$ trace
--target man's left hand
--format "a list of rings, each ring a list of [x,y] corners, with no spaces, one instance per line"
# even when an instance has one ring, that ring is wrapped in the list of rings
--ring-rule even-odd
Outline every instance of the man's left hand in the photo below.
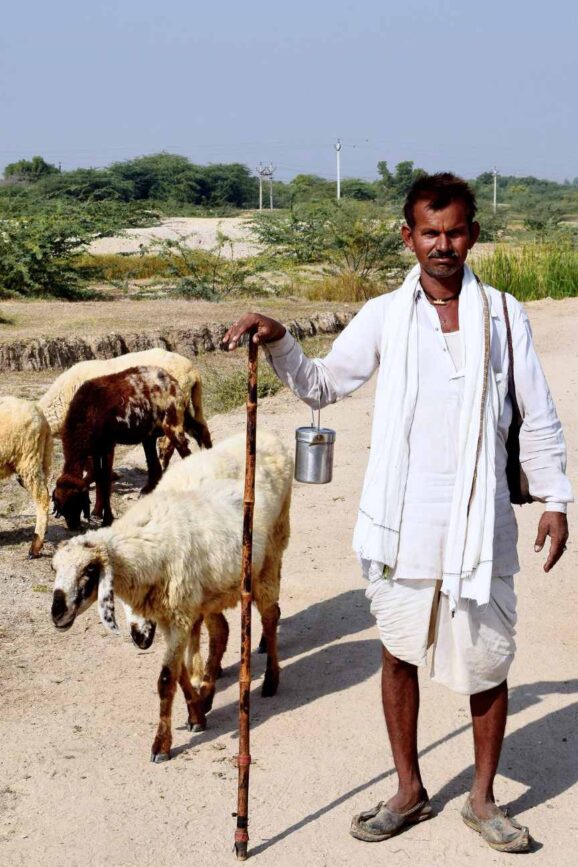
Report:
[[[548,535],[551,539],[551,544],[547,559],[543,567],[545,572],[549,572],[556,563],[561,557],[565,550],[568,539],[568,526],[566,514],[559,512],[549,511],[545,511],[540,518],[534,549],[538,554],[543,548]]]

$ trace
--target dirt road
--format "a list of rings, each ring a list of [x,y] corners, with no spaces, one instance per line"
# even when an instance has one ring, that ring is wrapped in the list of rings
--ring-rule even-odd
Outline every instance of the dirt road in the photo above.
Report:
[[[175,701],[174,758],[164,766],[148,762],[157,711],[156,683],[163,644],[159,637],[149,652],[138,652],[128,639],[106,635],[94,608],[62,636],[50,624],[50,553],[66,532],[52,522],[45,558],[32,564],[24,559],[33,519],[28,499],[13,481],[2,486],[0,526],[1,642],[0,863],[10,867],[104,865],[111,867],[213,867],[231,863],[236,796],[238,612],[230,613],[232,632],[224,671],[206,733],[190,736],[185,729],[185,707],[180,694]],[[292,539],[284,564],[280,642],[283,669],[278,697],[263,700],[258,693],[265,660],[254,654],[250,843],[254,862],[265,867],[364,867],[386,862],[391,867],[447,867],[514,863],[515,857],[492,852],[461,821],[459,813],[472,772],[471,734],[467,701],[430,682],[424,670],[420,739],[424,779],[439,815],[387,842],[369,846],[347,835],[351,815],[387,797],[393,786],[391,754],[387,745],[379,699],[380,647],[372,625],[350,539],[369,442],[373,387],[371,383],[343,402],[323,412],[322,421],[338,430],[334,483],[321,487],[295,485],[292,512]],[[519,509],[521,570],[516,583],[519,597],[518,655],[511,672],[511,712],[496,791],[498,800],[529,826],[537,844],[532,864],[565,867],[576,864],[577,701],[577,554],[573,538],[564,559],[548,578],[540,569],[545,556],[532,552],[540,508],[536,505]],[[528,305],[539,349],[566,431],[571,469],[578,465],[578,427],[576,334],[578,299]],[[295,426],[308,422],[308,410],[285,391],[261,406],[258,424],[281,432],[291,444]],[[213,418],[212,429],[217,440],[243,427],[243,412]],[[143,475],[131,468],[117,485],[124,500],[135,497]],[[571,527],[576,525],[576,507],[570,508]]]

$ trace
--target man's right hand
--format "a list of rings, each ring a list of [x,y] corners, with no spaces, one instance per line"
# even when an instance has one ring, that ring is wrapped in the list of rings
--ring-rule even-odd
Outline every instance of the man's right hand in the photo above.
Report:
[[[252,339],[254,343],[259,344],[272,342],[280,339],[286,334],[286,329],[282,324],[275,320],[258,313],[245,313],[228,330],[225,334],[222,341],[222,345],[230,351],[237,348],[240,338],[245,334],[252,331],[254,332]]]

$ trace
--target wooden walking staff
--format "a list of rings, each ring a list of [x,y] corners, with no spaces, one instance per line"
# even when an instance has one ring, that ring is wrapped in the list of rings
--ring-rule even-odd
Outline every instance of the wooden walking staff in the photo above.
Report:
[[[257,371],[258,345],[253,343],[253,330],[249,335],[246,454],[243,523],[242,565],[241,578],[241,645],[239,721],[238,789],[237,826],[235,834],[235,852],[238,860],[246,860],[248,856],[248,812],[249,776],[251,760],[250,751],[250,695],[251,673],[251,615],[252,593],[252,539],[255,481],[257,402]]]

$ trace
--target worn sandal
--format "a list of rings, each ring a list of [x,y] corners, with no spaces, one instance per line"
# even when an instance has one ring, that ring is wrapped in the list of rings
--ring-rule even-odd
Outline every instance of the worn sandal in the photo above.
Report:
[[[529,851],[531,839],[528,828],[523,826],[514,819],[510,818],[504,810],[497,808],[497,813],[488,820],[480,820],[474,813],[469,795],[461,812],[464,823],[481,835],[482,839],[492,848],[498,851],[513,853],[521,853]]]
[[[378,803],[376,807],[368,811],[360,813],[353,817],[350,829],[350,835],[365,842],[378,842],[388,839],[401,831],[405,826],[427,820],[434,814],[426,791],[425,796],[421,801],[409,810],[401,813],[390,810],[384,801]]]

